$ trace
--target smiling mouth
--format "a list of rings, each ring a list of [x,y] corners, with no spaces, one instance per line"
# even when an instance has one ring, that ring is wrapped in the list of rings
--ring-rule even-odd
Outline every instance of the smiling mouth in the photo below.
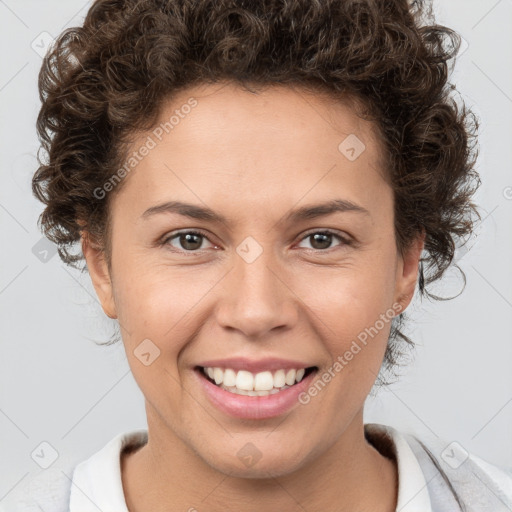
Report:
[[[255,373],[244,370],[237,371],[230,368],[208,367],[197,366],[196,369],[202,377],[218,387],[234,394],[249,396],[265,396],[276,394],[297,384],[312,373],[319,369],[315,366],[305,368],[270,371],[266,371]]]

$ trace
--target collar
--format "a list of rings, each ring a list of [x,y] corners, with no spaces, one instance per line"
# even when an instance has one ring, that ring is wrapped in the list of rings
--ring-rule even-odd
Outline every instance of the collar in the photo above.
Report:
[[[99,451],[75,467],[72,477],[69,512],[123,512],[128,512],[122,487],[120,454],[127,446],[139,446],[147,443],[148,435],[147,429],[139,429],[118,434]],[[426,480],[417,459],[404,436],[393,427],[372,423],[364,424],[365,437],[373,446],[381,452],[391,451],[397,462],[399,481],[398,496],[396,512],[432,512]]]
[[[413,451],[404,436],[397,430],[390,426],[373,423],[364,424],[365,437],[377,450],[385,455],[391,451],[392,455],[396,460],[398,468],[398,478],[399,482],[396,512],[432,512],[431,504],[426,479],[419,463]]]
[[[100,450],[84,461],[77,465],[73,473],[70,494],[70,505],[69,512],[110,512],[128,512],[122,485],[120,456],[125,447],[145,444],[147,440],[147,429],[139,429],[118,434]]]

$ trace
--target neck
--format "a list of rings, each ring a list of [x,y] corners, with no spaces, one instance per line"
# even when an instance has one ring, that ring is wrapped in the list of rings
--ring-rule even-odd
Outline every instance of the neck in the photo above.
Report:
[[[366,441],[361,410],[339,439],[324,453],[314,454],[296,470],[278,477],[258,478],[241,478],[222,473],[207,464],[169,430],[152,429],[148,420],[148,443],[135,452],[123,454],[121,460],[122,483],[129,512],[160,512],[174,510],[224,512],[227,508],[244,512],[317,510],[343,512],[358,510],[371,510],[375,512],[392,512],[396,510],[398,477],[396,462],[384,456]]]

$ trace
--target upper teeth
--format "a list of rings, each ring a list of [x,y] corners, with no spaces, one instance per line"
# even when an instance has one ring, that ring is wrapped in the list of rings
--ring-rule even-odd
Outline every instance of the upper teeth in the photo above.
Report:
[[[254,374],[248,371],[242,370],[238,371],[228,368],[224,369],[217,367],[207,367],[202,370],[218,385],[225,387],[235,387],[241,390],[248,391],[268,391],[274,388],[281,388],[290,386],[301,381],[305,372],[305,368],[287,370],[281,369],[274,372],[265,371]]]

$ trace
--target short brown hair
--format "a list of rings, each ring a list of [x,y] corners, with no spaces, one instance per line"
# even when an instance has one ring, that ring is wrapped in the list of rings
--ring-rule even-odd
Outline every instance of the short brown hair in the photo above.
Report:
[[[334,99],[357,98],[365,107],[360,114],[376,123],[386,158],[387,176],[394,191],[396,247],[402,252],[419,233],[425,232],[425,255],[420,262],[419,293],[429,295],[424,285],[439,279],[452,262],[457,242],[472,234],[475,216],[480,217],[471,198],[481,182],[475,170],[477,121],[473,113],[453,97],[453,86],[448,83],[449,63],[460,47],[460,36],[450,29],[434,24],[431,6],[422,1],[392,0],[96,0],[87,14],[83,26],[64,30],[44,60],[38,80],[42,105],[36,126],[45,155],[33,178],[33,192],[46,206],[39,220],[45,235],[59,246],[59,254],[64,263],[76,266],[84,256],[70,252],[84,229],[103,246],[109,262],[109,197],[99,200],[94,193],[122,164],[130,134],[153,126],[162,103],[180,90],[196,84],[230,80],[244,87],[282,84],[330,94]],[[387,369],[392,371],[402,353],[396,341],[400,338],[412,346],[412,342],[401,330],[404,314],[394,319],[384,362]]]

